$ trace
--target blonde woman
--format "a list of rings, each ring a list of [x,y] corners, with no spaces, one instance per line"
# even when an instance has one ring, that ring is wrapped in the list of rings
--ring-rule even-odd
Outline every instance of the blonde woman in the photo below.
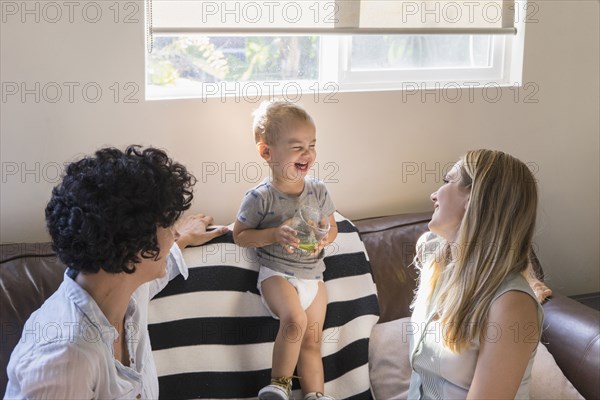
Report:
[[[413,371],[408,399],[444,399],[527,398],[531,367],[542,329],[543,311],[531,287],[540,287],[528,278],[531,268],[531,247],[537,208],[537,187],[531,172],[524,163],[509,155],[498,151],[479,150],[468,152],[445,177],[443,185],[431,195],[435,211],[429,224],[430,231],[419,239],[415,261],[421,269],[420,280],[412,316],[416,328],[410,343],[410,354]]]

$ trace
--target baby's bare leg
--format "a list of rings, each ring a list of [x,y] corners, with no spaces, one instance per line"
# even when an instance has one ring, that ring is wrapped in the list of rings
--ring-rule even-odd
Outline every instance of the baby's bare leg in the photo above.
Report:
[[[274,276],[263,281],[261,285],[261,290],[266,302],[273,313],[280,318],[280,324],[278,333],[274,344],[272,364],[272,378],[288,377],[292,376],[297,363],[303,336],[306,330],[307,320],[306,314],[300,303],[297,291],[286,279],[278,276]]]
[[[326,312],[327,302],[327,295],[325,286],[323,282],[319,282],[319,289],[317,295],[312,303],[306,311],[307,321],[307,330],[303,340],[298,361],[297,369],[301,384],[303,395],[312,392],[324,392],[324,379],[323,366],[321,354],[321,346],[323,326]]]

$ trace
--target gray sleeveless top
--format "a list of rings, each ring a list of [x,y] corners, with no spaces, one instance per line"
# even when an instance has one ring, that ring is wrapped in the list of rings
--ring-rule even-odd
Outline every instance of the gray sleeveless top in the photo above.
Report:
[[[474,342],[466,349],[459,353],[454,353],[443,344],[441,321],[433,320],[435,313],[428,312],[426,313],[414,313],[413,317],[420,314],[425,316],[423,320],[411,320],[419,328],[414,330],[414,335],[409,335],[410,357],[411,365],[413,369],[409,389],[408,399],[466,399],[474,374],[480,346],[479,341]],[[526,279],[520,274],[514,274],[507,277],[496,293],[492,302],[506,292],[515,290],[527,293],[535,300],[538,307],[538,313],[539,331],[541,336],[543,320],[543,310]],[[529,399],[529,385],[531,377],[531,370],[536,351],[534,350],[531,355],[515,399]],[[494,336],[493,328],[487,336]]]

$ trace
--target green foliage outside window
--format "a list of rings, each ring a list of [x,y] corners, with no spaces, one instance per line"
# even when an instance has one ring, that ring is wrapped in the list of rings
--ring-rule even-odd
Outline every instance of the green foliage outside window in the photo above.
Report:
[[[319,37],[315,36],[297,37],[293,36],[233,37],[199,37],[155,37],[153,53],[149,55],[147,71],[149,84],[162,85],[176,84],[180,78],[199,82],[291,80],[318,80]]]

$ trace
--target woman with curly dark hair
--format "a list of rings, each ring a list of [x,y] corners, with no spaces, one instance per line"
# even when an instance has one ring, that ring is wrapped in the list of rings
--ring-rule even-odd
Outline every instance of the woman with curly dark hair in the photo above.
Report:
[[[190,207],[195,179],[184,166],[173,161],[161,150],[130,145],[124,152],[114,148],[105,148],[68,166],[62,182],[54,188],[46,210],[46,220],[56,254],[67,267],[64,280],[59,288],[26,322],[21,340],[13,352],[7,370],[9,378],[6,398],[50,398],[55,399],[114,398],[158,398],[158,382],[147,330],[147,311],[149,300],[180,273],[187,278],[187,269],[180,250],[189,245],[199,245],[226,232],[226,227],[207,232],[206,227],[212,223],[212,218],[201,214],[176,222],[183,212]]]

